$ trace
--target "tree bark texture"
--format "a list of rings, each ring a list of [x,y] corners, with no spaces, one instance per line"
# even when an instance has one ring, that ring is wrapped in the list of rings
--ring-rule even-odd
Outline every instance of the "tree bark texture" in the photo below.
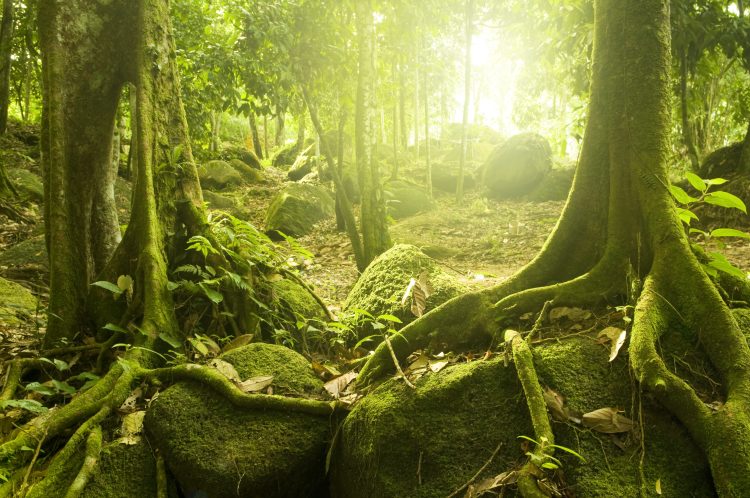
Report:
[[[10,99],[11,57],[13,36],[14,32],[14,9],[13,0],[3,0],[3,6],[2,21],[0,25],[0,134],[5,134],[7,127]]]

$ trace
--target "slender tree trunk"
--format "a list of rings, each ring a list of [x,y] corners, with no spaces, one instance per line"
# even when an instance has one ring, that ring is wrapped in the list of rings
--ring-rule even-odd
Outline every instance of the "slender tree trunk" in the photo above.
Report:
[[[406,108],[406,101],[407,87],[405,63],[405,56],[403,50],[400,57],[399,70],[399,83],[398,87],[399,95],[398,108],[399,106],[400,132],[400,139],[402,150],[406,151],[408,147],[408,128]]]
[[[340,178],[344,181],[344,159],[345,137],[345,129],[347,117],[347,113],[346,109],[342,104],[339,119],[337,138],[337,158],[336,167]],[[342,195],[337,185],[336,190],[336,220],[337,230],[341,232],[346,231],[346,216],[344,212],[345,206],[349,201],[346,195]]]
[[[427,78],[425,74],[424,80],[423,97],[425,136],[425,159],[426,185],[427,191],[430,197],[433,198],[432,173],[431,154],[430,121],[429,102]]]
[[[414,115],[414,141],[415,161],[418,162],[420,157],[420,134],[419,129],[420,125],[419,120],[419,96],[420,90],[419,51],[418,46],[415,46],[415,53],[414,60],[415,58],[414,77],[414,93],[413,97]]]
[[[459,205],[463,204],[464,190],[464,180],[468,141],[469,114],[471,91],[472,57],[471,58],[473,29],[474,0],[466,0],[465,5],[465,51],[464,64],[465,68],[464,81],[464,99],[462,129],[461,148],[456,195],[456,200]]]
[[[269,151],[269,137],[268,120],[268,116],[264,114],[263,119],[263,133],[264,137],[263,144],[263,148],[266,154],[270,154]]]
[[[284,135],[285,127],[284,112],[280,110],[277,110],[276,122],[276,126],[274,140],[274,146],[278,147],[282,146],[284,142]]]
[[[253,141],[253,145],[254,151],[258,158],[261,159],[264,157],[263,150],[260,139],[260,135],[258,130],[256,118],[255,114],[251,111],[249,114],[249,124]]]
[[[306,114],[304,106],[303,109],[300,113],[298,117],[297,139],[296,144],[296,148],[298,151],[298,153],[304,150],[304,144],[306,136]]]
[[[14,7],[13,0],[3,0],[3,13],[2,22],[0,25],[0,134],[4,134],[7,130],[7,126],[10,98],[11,57],[14,26]]]
[[[692,171],[697,171],[699,164],[699,158],[692,136],[692,129],[689,118],[688,101],[688,78],[687,57],[686,50],[682,50],[680,56],[680,92],[681,112],[682,130],[683,140],[689,160],[691,165]]]

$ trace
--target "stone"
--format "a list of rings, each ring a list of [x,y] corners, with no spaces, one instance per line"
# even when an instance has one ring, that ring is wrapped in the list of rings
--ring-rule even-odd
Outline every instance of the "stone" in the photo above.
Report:
[[[496,148],[482,167],[482,183],[489,196],[496,198],[509,198],[518,197],[528,193],[542,180],[552,167],[552,152],[548,141],[543,137],[535,133],[523,133],[512,137]]]
[[[423,187],[414,183],[403,180],[393,180],[386,183],[383,187],[388,214],[397,221],[434,208],[434,202]]]
[[[210,209],[215,209],[226,210],[234,208],[235,204],[234,200],[229,197],[223,195],[218,193],[213,192],[209,190],[203,190],[203,199],[207,202]]]
[[[199,174],[201,186],[208,189],[221,190],[232,187],[237,187],[243,183],[242,175],[227,162],[219,160],[214,160],[206,163],[199,168]]]
[[[25,169],[19,168],[7,168],[8,177],[18,193],[21,197],[37,204],[42,204],[44,199],[44,189],[42,179],[37,175]]]
[[[566,200],[571,189],[575,173],[575,168],[562,168],[558,169],[554,168],[548,173],[542,179],[527,196],[527,200],[535,202],[556,201],[562,201]]]
[[[299,237],[310,232],[313,226],[320,221],[331,218],[335,215],[335,202],[330,193],[321,186],[309,184],[290,184],[281,191],[272,201],[268,209],[265,223],[267,232],[273,234],[278,232],[295,237]]]

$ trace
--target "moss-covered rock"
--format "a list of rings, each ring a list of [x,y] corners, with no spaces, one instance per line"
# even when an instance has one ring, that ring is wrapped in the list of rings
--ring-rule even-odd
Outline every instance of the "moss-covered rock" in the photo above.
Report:
[[[310,319],[326,320],[326,314],[318,302],[303,286],[291,279],[285,279],[277,281],[273,285],[273,292],[276,298],[282,302],[282,307],[291,310],[297,318]]]
[[[231,209],[235,207],[235,203],[233,199],[224,195],[210,191],[211,190],[204,189],[203,192],[204,201],[206,201],[211,209],[219,209],[224,210]]]
[[[152,449],[146,441],[142,440],[133,445],[114,443],[106,445],[102,450],[94,473],[82,494],[82,498],[115,498],[152,497],[157,495],[156,462]]]
[[[305,156],[300,156],[295,162],[287,173],[287,179],[294,181],[300,181],[308,175],[316,170],[318,165],[318,159],[311,154],[309,151]]]
[[[450,163],[438,163],[433,166],[432,177],[432,182],[433,188],[444,192],[455,193],[457,188],[459,173],[458,163],[452,162]],[[464,174],[464,187],[465,191],[471,190],[476,187],[475,172],[478,168],[478,164],[473,162],[467,162]]]
[[[199,168],[199,174],[201,186],[208,189],[221,190],[225,188],[240,186],[243,182],[242,175],[227,162],[219,160],[214,160],[206,163]]]
[[[514,468],[525,459],[518,436],[533,436],[527,406],[513,366],[504,367],[502,358],[450,366],[437,374],[429,374],[416,381],[416,392],[397,380],[387,381],[358,404],[343,424],[333,455],[332,466],[332,496],[352,498],[394,496],[425,497],[446,496],[465,483],[484,465],[495,448],[501,444],[500,451],[479,478],[488,478]],[[709,468],[702,454],[679,423],[645,395],[643,400],[644,444],[643,483],[639,478],[640,445],[637,433],[617,441],[606,435],[565,424],[553,423],[557,444],[573,449],[586,459],[585,464],[562,452],[557,455],[562,461],[567,484],[577,497],[655,496],[655,482],[659,479],[663,497],[714,496]],[[605,407],[624,409],[626,416],[635,418],[633,399],[634,384],[629,379],[627,361],[623,354],[612,363],[608,362],[608,349],[595,343],[595,338],[581,337],[535,348],[534,359],[541,383],[566,397],[569,408],[586,412]]]
[[[233,159],[228,162],[232,167],[240,173],[245,183],[254,184],[261,183],[266,180],[262,169],[253,167],[238,159]]]
[[[374,315],[389,314],[396,316],[406,324],[414,320],[415,316],[410,309],[410,303],[401,304],[401,300],[411,278],[419,278],[424,271],[434,291],[427,300],[426,312],[450,299],[466,291],[465,287],[441,269],[434,260],[423,253],[416,246],[399,244],[379,256],[367,267],[353,287],[343,306],[344,311],[359,309],[365,310]]]
[[[296,142],[285,145],[277,151],[272,161],[273,166],[279,168],[287,168],[294,164],[299,154],[307,147],[313,143],[313,139],[307,139],[304,144],[304,146],[301,146]]]
[[[335,213],[335,203],[331,195],[325,188],[310,184],[291,184],[279,193],[270,204],[266,217],[266,230],[273,233],[278,231],[291,236],[298,237],[309,233],[315,223],[333,217]]]
[[[423,187],[414,183],[402,180],[388,181],[383,187],[387,208],[388,214],[396,220],[402,219],[434,208],[434,203],[426,191]]]
[[[534,133],[523,133],[512,137],[495,149],[482,167],[482,183],[490,196],[497,198],[517,197],[528,193],[539,183],[552,167],[552,151],[549,142],[543,137]]]
[[[575,173],[575,169],[571,168],[562,168],[558,169],[553,169],[541,179],[538,185],[527,195],[527,199],[534,202],[555,201],[561,201],[566,200],[572,185]]]
[[[8,177],[21,197],[29,200],[35,203],[42,204],[44,197],[44,190],[41,178],[37,175],[25,169],[19,168],[7,168]]]
[[[46,272],[48,268],[48,259],[44,235],[39,235],[25,240],[15,245],[0,253],[0,273],[4,269],[16,269],[30,266],[42,272]]]
[[[222,159],[231,163],[234,160],[239,160],[244,164],[258,170],[262,169],[261,163],[256,153],[242,145],[238,145],[229,143],[223,143],[220,155]]]
[[[169,468],[185,494],[191,496],[202,493],[213,498],[245,497],[258,498],[324,496],[326,447],[331,435],[329,418],[284,411],[251,411],[236,408],[212,390],[195,383],[179,383],[162,392],[148,410],[144,425],[150,441],[162,452]],[[295,353],[282,347],[264,344],[254,344],[225,354],[222,358],[233,364],[242,378],[258,375],[275,375],[274,384],[284,385],[296,392],[308,392],[320,389],[320,381],[315,378],[308,362]]]
[[[0,278],[0,324],[5,325],[17,325],[22,322],[27,320],[35,315],[38,305],[36,297],[24,287],[14,282]]]

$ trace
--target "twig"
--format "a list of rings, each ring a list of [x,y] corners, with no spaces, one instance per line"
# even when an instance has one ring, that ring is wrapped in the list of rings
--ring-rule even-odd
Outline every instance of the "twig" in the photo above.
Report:
[[[460,487],[453,492],[445,498],[454,498],[462,491],[472,484],[487,468],[490,465],[501,448],[503,444],[500,442],[490,457],[480,469],[465,483]]]
[[[43,435],[38,441],[33,457],[27,469],[22,482],[20,489],[20,496],[24,496],[26,487],[30,476],[34,466],[40,454],[42,445],[46,437],[47,433],[46,429]]]
[[[531,330],[526,338],[527,343],[531,343],[534,337],[538,331],[542,328],[546,314],[553,301],[549,300],[544,303],[544,304]]]
[[[318,294],[304,281],[299,277],[292,272],[288,270],[282,270],[282,273],[287,277],[293,280],[301,286],[320,306],[326,315],[329,321],[335,321],[335,318],[330,310],[326,304]]]
[[[395,366],[398,372],[402,377],[405,381],[406,385],[413,389],[417,389],[409,380],[404,373],[401,367],[397,358],[394,350],[386,333],[384,336],[385,342],[388,348]]]
[[[420,451],[418,462],[417,473],[418,483],[420,487],[422,484],[422,480],[421,471],[422,463],[423,453],[424,452]]]

